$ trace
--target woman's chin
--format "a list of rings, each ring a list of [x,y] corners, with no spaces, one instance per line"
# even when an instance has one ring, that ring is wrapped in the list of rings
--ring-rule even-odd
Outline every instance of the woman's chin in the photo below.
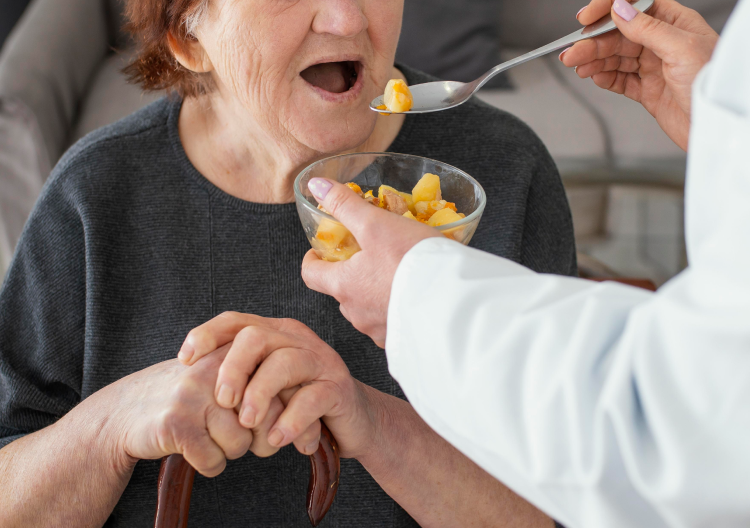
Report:
[[[371,111],[368,104],[364,104],[364,98],[355,104],[332,104],[327,101],[316,100],[312,97],[302,97],[302,104],[293,105],[295,109],[305,109],[301,114],[298,110],[295,116],[296,124],[291,127],[297,141],[318,152],[334,154],[354,149],[366,141],[373,132],[377,119],[377,114]]]

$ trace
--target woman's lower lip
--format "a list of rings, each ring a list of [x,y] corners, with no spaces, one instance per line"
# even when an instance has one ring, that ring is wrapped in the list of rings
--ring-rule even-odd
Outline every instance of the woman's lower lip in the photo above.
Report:
[[[364,86],[364,73],[362,68],[360,67],[357,72],[357,79],[354,85],[347,91],[339,93],[330,92],[309,83],[300,77],[305,84],[312,89],[324,100],[328,102],[340,104],[352,101],[358,98],[362,91]]]

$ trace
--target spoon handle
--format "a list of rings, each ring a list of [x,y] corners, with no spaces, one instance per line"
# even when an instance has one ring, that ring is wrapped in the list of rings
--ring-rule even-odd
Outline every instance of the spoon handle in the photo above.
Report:
[[[551,43],[513,59],[503,63],[493,68],[472,83],[474,92],[480,88],[496,75],[511,68],[558,50],[566,48],[579,41],[593,38],[616,29],[617,27],[609,14],[596,22],[572,33]],[[654,0],[639,0],[632,5],[643,13],[652,7]]]

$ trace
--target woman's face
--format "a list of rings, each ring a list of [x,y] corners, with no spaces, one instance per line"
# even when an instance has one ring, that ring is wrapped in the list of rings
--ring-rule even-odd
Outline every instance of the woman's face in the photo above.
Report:
[[[354,148],[364,142],[373,131],[378,115],[369,109],[369,102],[382,92],[391,75],[401,24],[403,0],[211,0],[207,14],[197,30],[197,37],[211,62],[219,96],[223,99],[230,98],[248,112],[261,128],[276,142],[295,143],[323,153],[334,153]]]

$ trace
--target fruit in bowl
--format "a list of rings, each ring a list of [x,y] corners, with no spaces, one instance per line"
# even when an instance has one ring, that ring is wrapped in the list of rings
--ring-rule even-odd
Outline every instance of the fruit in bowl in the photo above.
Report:
[[[462,170],[437,161],[410,155],[383,153],[363,153],[338,156],[316,162],[302,172],[295,183],[295,194],[299,215],[309,241],[319,257],[328,261],[340,261],[350,258],[361,249],[352,234],[321,207],[306,187],[312,177],[322,177],[345,183],[364,200],[375,206],[438,229],[447,237],[467,245],[475,231],[485,207],[486,197],[481,185]]]

